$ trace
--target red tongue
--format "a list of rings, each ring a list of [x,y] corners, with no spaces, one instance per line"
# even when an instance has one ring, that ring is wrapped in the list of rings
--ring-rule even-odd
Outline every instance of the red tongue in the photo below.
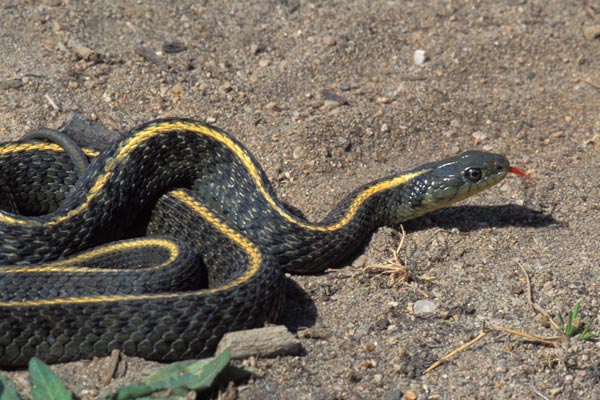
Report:
[[[529,182],[533,185],[535,185],[535,181],[533,179],[530,174],[521,169],[516,167],[510,166],[508,171],[521,177]]]
[[[524,177],[529,176],[526,172],[521,169],[516,167],[510,166],[509,168],[509,172]]]

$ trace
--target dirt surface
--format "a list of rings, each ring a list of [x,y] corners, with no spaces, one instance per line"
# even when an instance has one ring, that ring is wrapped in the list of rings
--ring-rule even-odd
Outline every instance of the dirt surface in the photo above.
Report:
[[[288,303],[282,321],[301,334],[303,356],[250,360],[259,376],[236,390],[239,399],[464,399],[468,398],[563,399],[600,398],[600,342],[571,339],[553,346],[525,340],[493,328],[505,327],[543,336],[557,336],[547,320],[529,304],[525,270],[531,281],[533,300],[553,315],[581,300],[584,321],[599,312],[600,223],[597,219],[600,195],[600,40],[591,29],[600,23],[599,1],[385,1],[174,2],[58,1],[23,2],[6,0],[0,5],[0,136],[11,140],[38,126],[59,127],[74,110],[112,130],[122,132],[155,117],[178,116],[207,120],[235,134],[258,158],[282,198],[316,221],[353,188],[380,176],[472,148],[504,153],[514,164],[530,171],[538,184],[533,188],[512,175],[498,186],[458,206],[406,224],[407,236],[398,257],[410,273],[409,283],[364,269],[389,260],[400,239],[399,231],[384,227],[375,235],[364,254],[353,265],[316,276],[290,276]],[[108,386],[100,381],[108,359],[84,361],[52,367],[83,398],[93,398],[111,388],[146,377],[159,364],[129,357]],[[481,341],[424,376],[423,371],[438,359],[483,331],[490,332]],[[428,298],[438,307],[432,314],[414,314],[413,303]],[[25,373],[11,372],[9,376],[24,386]],[[416,66],[414,54],[424,49],[426,61]]]

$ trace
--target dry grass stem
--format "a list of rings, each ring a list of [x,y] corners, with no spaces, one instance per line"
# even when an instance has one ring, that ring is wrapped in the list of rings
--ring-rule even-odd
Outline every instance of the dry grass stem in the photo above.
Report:
[[[459,353],[467,349],[485,337],[489,332],[481,331],[477,337],[465,344],[452,351],[446,355],[441,358],[426,369],[422,374],[426,374],[436,368],[444,362],[450,359]]]
[[[576,76],[575,78],[575,82],[579,82],[579,81],[583,82],[596,89],[599,89],[600,91],[600,84],[593,81],[590,78],[581,76]]]
[[[532,288],[530,277],[524,267],[520,263],[519,266],[521,270],[525,277],[527,284],[527,299],[529,303],[534,309],[545,317],[549,322],[555,330],[562,332],[562,330],[558,324],[554,320],[547,311],[538,304],[533,301]]]
[[[388,285],[391,286],[398,282],[402,283],[406,283],[410,277],[410,273],[403,263],[400,261],[399,257],[400,251],[404,245],[406,234],[404,227],[400,226],[402,235],[399,244],[395,250],[392,250],[392,257],[380,263],[365,266],[363,271],[375,271],[381,274],[388,274]]]
[[[491,325],[492,330],[501,331],[527,339],[536,342],[546,345],[556,345],[560,341],[564,340],[564,336],[555,336],[549,337],[536,335],[516,330],[511,328]]]

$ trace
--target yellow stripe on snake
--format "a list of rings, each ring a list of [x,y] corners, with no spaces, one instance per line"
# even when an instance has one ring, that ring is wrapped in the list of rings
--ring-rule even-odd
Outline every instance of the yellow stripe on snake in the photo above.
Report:
[[[149,359],[167,361],[209,356],[225,332],[259,326],[277,317],[284,298],[281,270],[311,274],[343,263],[359,251],[375,229],[384,225],[395,225],[449,205],[494,185],[514,169],[502,155],[472,151],[376,180],[350,193],[321,221],[314,224],[296,215],[278,200],[262,169],[245,147],[225,131],[200,122],[183,119],[166,119],[149,122],[136,128],[95,157],[85,174],[78,179],[68,155],[57,145],[37,141],[0,144],[0,208],[8,211],[0,211],[0,367],[23,367],[33,355],[52,363],[109,354],[112,349]]]

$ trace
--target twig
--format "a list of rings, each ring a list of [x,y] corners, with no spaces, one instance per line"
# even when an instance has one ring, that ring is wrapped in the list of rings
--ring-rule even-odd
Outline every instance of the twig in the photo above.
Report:
[[[549,314],[549,313],[536,303],[533,301],[532,288],[531,281],[528,274],[523,265],[519,263],[519,266],[526,279],[527,285],[527,292],[528,294],[527,299],[529,303],[534,309],[545,317],[550,323],[554,329],[562,332],[562,330],[559,326]]]
[[[527,285],[527,300],[532,307],[547,318],[556,330],[562,333],[560,336],[545,337],[520,331],[510,328],[498,326],[490,326],[495,331],[501,331],[546,345],[556,345],[558,341],[564,340],[565,336],[562,330],[544,309],[533,301],[531,282],[529,276],[523,266],[520,263],[519,265],[526,279]],[[426,374],[457,354],[470,347],[485,337],[489,332],[482,330],[476,338],[452,351],[428,367],[422,374]]]
[[[581,81],[595,88],[600,90],[600,84],[596,83],[589,78],[587,77],[580,76],[576,76],[575,78],[575,82]]]
[[[585,8],[586,13],[593,19],[591,20],[597,21],[598,19],[598,17],[593,8],[589,5],[588,4]]]
[[[563,336],[545,337],[524,332],[516,330],[511,328],[492,325],[492,329],[499,331],[504,331],[504,332],[518,336],[534,341],[547,345],[555,345],[557,341],[563,340]]]
[[[101,54],[85,46],[73,38],[70,38],[66,44],[69,49],[75,54],[75,56],[86,61],[91,61],[96,63],[100,63],[104,60],[104,56]]]
[[[532,384],[531,387],[532,391],[539,396],[544,400],[549,400],[549,398],[542,393]]]
[[[50,104],[55,111],[59,111],[60,109],[60,108],[54,100],[46,93],[44,97],[46,98],[46,99]]]
[[[401,237],[400,242],[396,249],[392,251],[393,256],[382,263],[375,264],[364,267],[364,271],[375,270],[381,271],[380,274],[389,273],[388,285],[392,286],[395,282],[397,277],[399,281],[404,282],[408,280],[410,273],[399,259],[399,255],[400,251],[404,245],[406,234],[404,227],[401,224]]]
[[[426,374],[436,368],[444,362],[455,356],[457,354],[472,346],[479,341],[485,337],[489,332],[481,331],[478,336],[469,342],[452,351],[446,355],[441,358],[426,369],[422,374]]]
[[[104,372],[102,378],[102,382],[105,386],[109,384],[116,372],[118,365],[120,357],[120,351],[117,349],[113,349],[110,356],[108,365]]]

